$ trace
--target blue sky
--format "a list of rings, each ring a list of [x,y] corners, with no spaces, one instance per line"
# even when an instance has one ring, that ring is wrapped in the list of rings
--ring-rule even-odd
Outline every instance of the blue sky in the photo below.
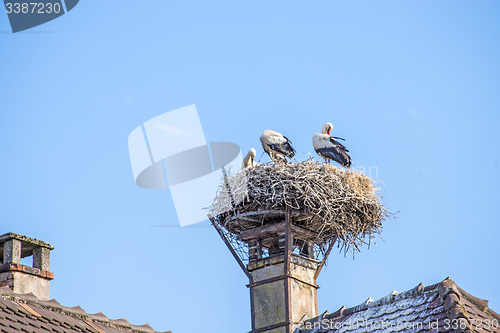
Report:
[[[497,128],[500,121],[500,2],[491,0],[471,1],[293,1],[119,1],[83,1],[69,13],[49,23],[12,35],[6,13],[0,13],[0,140],[2,184],[0,191],[1,233],[13,231],[53,243],[51,268],[55,275],[50,295],[66,306],[80,305],[89,313],[103,312],[112,319],[124,317],[134,324],[150,323],[155,329],[187,333],[202,325],[206,332],[242,332],[250,330],[249,297],[246,278],[214,230],[205,223],[180,229],[169,191],[142,190],[133,183],[126,138],[135,127],[159,114],[195,103],[208,141],[227,141],[239,144],[245,153],[252,146],[261,154],[258,138],[267,127],[282,132],[293,141],[299,161],[314,153],[310,139],[326,121],[334,123],[334,134],[345,138],[355,165],[376,168],[385,203],[399,218],[387,222],[378,245],[351,258],[335,252],[319,278],[319,310],[335,311],[342,306],[355,306],[370,297],[379,299],[394,290],[404,291],[421,283],[434,284],[449,276],[472,295],[490,300],[490,307],[500,313],[499,257],[500,135]]]

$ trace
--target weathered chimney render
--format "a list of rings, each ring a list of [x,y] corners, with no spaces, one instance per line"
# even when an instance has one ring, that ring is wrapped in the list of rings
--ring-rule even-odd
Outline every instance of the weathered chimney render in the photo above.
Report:
[[[314,318],[318,315],[316,279],[315,275],[318,262],[314,260],[295,255],[291,255],[287,258],[286,254],[266,258],[250,262],[246,267],[252,276],[252,282],[249,286],[251,295],[252,317],[255,332],[281,333],[293,330],[294,325],[306,319]]]
[[[277,211],[258,211],[237,215],[232,218],[234,225],[238,225],[239,221],[257,217],[263,222],[263,216],[275,218],[273,222],[240,231],[237,239],[231,239],[230,234],[224,231],[217,221],[211,218],[212,223],[249,279],[252,327],[252,333],[291,333],[302,321],[318,316],[317,289],[316,279],[321,271],[336,239],[332,240],[326,252],[321,255],[315,254],[314,241],[316,234],[296,224],[291,210]],[[248,265],[244,263],[240,257],[237,242],[248,244]]]
[[[55,248],[47,243],[28,237],[12,233],[8,233],[0,236],[0,258],[2,261],[0,268],[0,287],[4,286],[8,286],[16,293],[22,294],[31,292],[37,297],[42,300],[49,300],[50,294],[50,280],[54,279],[54,274],[50,272],[50,251]],[[21,258],[33,256],[33,267],[20,264]]]

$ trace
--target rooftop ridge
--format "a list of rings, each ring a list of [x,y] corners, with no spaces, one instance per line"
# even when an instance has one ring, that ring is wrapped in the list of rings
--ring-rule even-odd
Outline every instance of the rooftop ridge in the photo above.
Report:
[[[397,301],[414,297],[425,293],[437,291],[438,287],[442,282],[435,284],[430,286],[426,288],[422,283],[411,289],[400,293],[395,290],[389,294],[374,301],[371,297],[364,302],[350,308],[346,308],[344,306],[333,314],[337,314],[337,312],[341,311],[340,317],[341,316],[366,310],[366,309],[392,303]]]
[[[301,322],[293,333],[336,333],[347,330],[363,328],[364,332],[371,333],[383,331],[388,332],[399,332],[403,328],[410,328],[416,330],[423,329],[423,325],[427,325],[424,331],[432,331],[441,330],[441,325],[460,325],[460,332],[469,333],[475,332],[481,322],[487,327],[488,323],[485,318],[490,321],[491,326],[495,332],[500,321],[500,315],[489,309],[487,300],[478,298],[466,292],[457,285],[451,278],[447,277],[444,281],[432,285],[426,286],[422,283],[411,289],[400,293],[396,291],[376,300],[368,299],[364,302],[350,308],[342,307],[333,313],[309,319]]]
[[[456,321],[460,321],[460,325],[466,324],[466,331],[472,331],[474,323],[475,322],[471,322],[471,319],[464,307],[461,301],[461,298],[465,297],[467,300],[467,296],[462,294],[461,293],[457,284],[452,280],[448,278],[439,285],[438,291],[445,310],[448,317],[452,320]],[[487,308],[487,300],[486,305],[484,309],[479,308],[483,311]]]
[[[458,286],[450,277],[438,284],[439,288],[438,290],[448,316],[450,319],[455,320],[465,319],[467,322],[467,328],[472,331],[476,323],[465,309],[465,305],[462,298],[476,306],[480,310],[491,315],[500,322],[500,315],[489,308],[487,300],[476,297],[467,292]]]
[[[98,324],[114,328],[121,328],[129,330],[135,333],[152,333],[156,332],[149,324],[137,325],[133,325],[123,318],[119,319],[110,319],[101,312],[94,314],[89,314],[82,308],[80,306],[70,307],[63,306],[54,299],[47,301],[39,300],[36,296],[31,293],[23,294],[14,293],[10,288],[5,286],[6,287],[0,287],[0,295],[3,299],[12,301],[20,304],[35,305],[36,307],[40,307],[78,319],[82,320],[85,322],[98,323]],[[171,331],[167,331],[163,333],[171,333]]]
[[[374,300],[370,297],[364,302],[350,308],[342,307],[329,315],[328,311],[317,317],[306,320],[305,322],[312,323],[320,321],[324,318],[329,320],[346,316],[372,308],[392,303],[398,301],[418,296],[427,293],[436,292],[441,284],[446,281],[451,280],[449,277],[441,282],[425,287],[423,283],[421,283],[412,289],[399,293],[395,290],[389,294],[381,298]]]

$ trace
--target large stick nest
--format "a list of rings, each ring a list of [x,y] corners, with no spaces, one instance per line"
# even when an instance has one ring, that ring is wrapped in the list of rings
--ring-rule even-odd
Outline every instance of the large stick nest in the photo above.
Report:
[[[284,220],[282,216],[274,215],[268,211],[283,211],[290,209],[293,215],[293,223],[312,232],[314,239],[309,239],[321,246],[336,238],[344,250],[352,249],[359,250],[362,243],[370,243],[381,230],[383,221],[393,214],[380,202],[379,192],[372,179],[360,172],[341,169],[333,166],[310,161],[285,164],[262,164],[255,167],[242,170],[231,176],[227,176],[218,191],[217,195],[209,209],[210,214],[215,222],[237,236],[242,231]],[[257,213],[258,220],[238,217],[252,212],[264,212],[260,217]]]

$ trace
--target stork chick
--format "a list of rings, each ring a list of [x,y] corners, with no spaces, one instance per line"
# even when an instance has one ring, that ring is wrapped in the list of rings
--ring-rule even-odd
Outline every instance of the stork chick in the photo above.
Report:
[[[256,150],[253,148],[251,148],[243,160],[242,167],[242,169],[248,168],[252,168],[256,166],[258,164],[254,160],[256,156]]]

